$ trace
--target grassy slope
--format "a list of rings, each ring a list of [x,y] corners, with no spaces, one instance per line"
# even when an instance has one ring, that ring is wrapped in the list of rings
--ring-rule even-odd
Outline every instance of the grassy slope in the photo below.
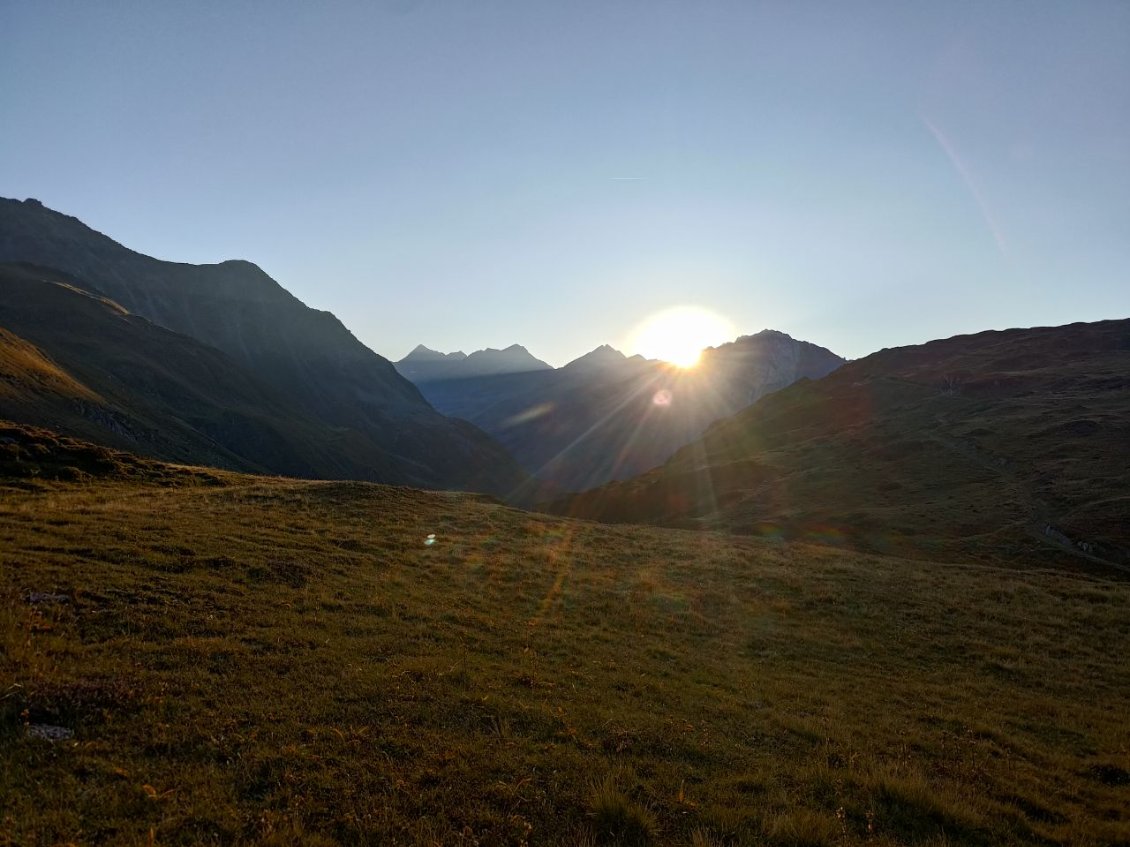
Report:
[[[20,399],[34,391],[52,395],[62,401],[84,400],[94,402],[100,401],[98,395],[76,380],[43,354],[38,348],[5,329],[0,328],[0,403]]]
[[[194,472],[142,463],[78,483],[9,480],[0,491],[0,797],[0,844],[579,844],[612,840],[682,844],[1129,844],[1130,585],[1077,575],[929,564],[707,533],[597,525],[518,512],[469,496],[349,483],[319,483]],[[54,743],[27,736],[26,722],[73,727],[75,740]],[[28,592],[62,593],[66,602],[29,602]]]
[[[713,426],[700,441],[681,450],[666,465],[640,477],[581,494],[557,507],[573,516],[725,529],[738,532],[835,542],[870,551],[948,558],[1067,561],[1061,546],[1071,547],[1081,566],[1110,562],[1130,566],[1130,389],[1130,319],[962,336],[913,347],[886,350],[848,364],[822,380],[800,383],[762,399],[747,410]]]

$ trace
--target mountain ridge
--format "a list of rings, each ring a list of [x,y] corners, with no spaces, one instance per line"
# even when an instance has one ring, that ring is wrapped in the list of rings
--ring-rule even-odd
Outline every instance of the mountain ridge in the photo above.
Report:
[[[679,447],[696,438],[711,422],[737,411],[765,393],[783,387],[800,378],[823,376],[845,360],[825,348],[771,331],[705,350],[697,368],[684,370],[663,362],[627,356],[606,344],[556,370],[421,383],[420,388],[429,401],[444,413],[471,421],[497,439],[532,474],[547,483],[576,491],[611,480],[627,478],[661,464]]]
[[[465,487],[474,482],[502,494],[523,481],[524,475],[500,446],[471,425],[446,418],[432,408],[414,385],[399,375],[391,363],[362,344],[332,313],[309,308],[259,268],[247,260],[229,260],[209,266],[167,262],[132,251],[73,217],[49,209],[40,203],[0,199],[0,261],[27,262],[60,270],[84,288],[110,298],[131,313],[223,352],[260,383],[281,395],[303,416],[340,430],[354,432],[390,457],[388,467],[398,469],[389,479],[410,479],[425,487]]]
[[[717,422],[661,466],[639,476],[558,500],[551,510],[588,518],[714,529],[779,538],[815,539],[875,552],[908,553],[940,558],[974,555],[1013,562],[1026,556],[1102,561],[1122,568],[1130,564],[1130,540],[1123,521],[1130,499],[1130,318],[1062,326],[988,331],[884,350],[846,364],[823,379],[801,382],[770,395],[733,416]]]
[[[400,374],[414,383],[511,373],[519,373],[553,369],[549,364],[535,357],[522,345],[516,343],[502,349],[486,348],[465,355],[462,351],[447,353],[433,350],[421,344],[393,365]]]

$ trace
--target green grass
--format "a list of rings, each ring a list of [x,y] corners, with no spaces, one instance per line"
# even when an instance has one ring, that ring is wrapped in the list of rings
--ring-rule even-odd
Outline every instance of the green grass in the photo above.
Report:
[[[585,523],[514,511],[478,498],[352,483],[318,483],[189,473],[169,477],[9,483],[0,497],[0,844],[555,845],[1130,844],[1130,584],[1082,575],[919,562],[715,534]],[[41,723],[70,727],[74,739],[52,742],[28,736],[26,725]],[[28,602],[29,591],[66,595],[66,602]]]

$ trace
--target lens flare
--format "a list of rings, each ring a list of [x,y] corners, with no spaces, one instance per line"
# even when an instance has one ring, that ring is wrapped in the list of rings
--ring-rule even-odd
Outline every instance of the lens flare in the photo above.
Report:
[[[705,308],[694,306],[677,306],[650,316],[635,329],[627,345],[629,351],[668,362],[682,368],[691,368],[697,363],[704,348],[717,345],[734,339],[737,333],[732,323],[724,317]]]

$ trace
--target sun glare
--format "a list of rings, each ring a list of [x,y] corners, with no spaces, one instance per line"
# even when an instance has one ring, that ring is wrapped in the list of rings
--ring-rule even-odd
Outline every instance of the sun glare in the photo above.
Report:
[[[733,324],[725,318],[705,308],[693,306],[678,306],[655,314],[648,318],[636,328],[627,346],[633,352],[639,353],[648,358],[656,358],[673,364],[681,368],[692,368],[697,364],[704,348],[733,340],[737,333]]]

